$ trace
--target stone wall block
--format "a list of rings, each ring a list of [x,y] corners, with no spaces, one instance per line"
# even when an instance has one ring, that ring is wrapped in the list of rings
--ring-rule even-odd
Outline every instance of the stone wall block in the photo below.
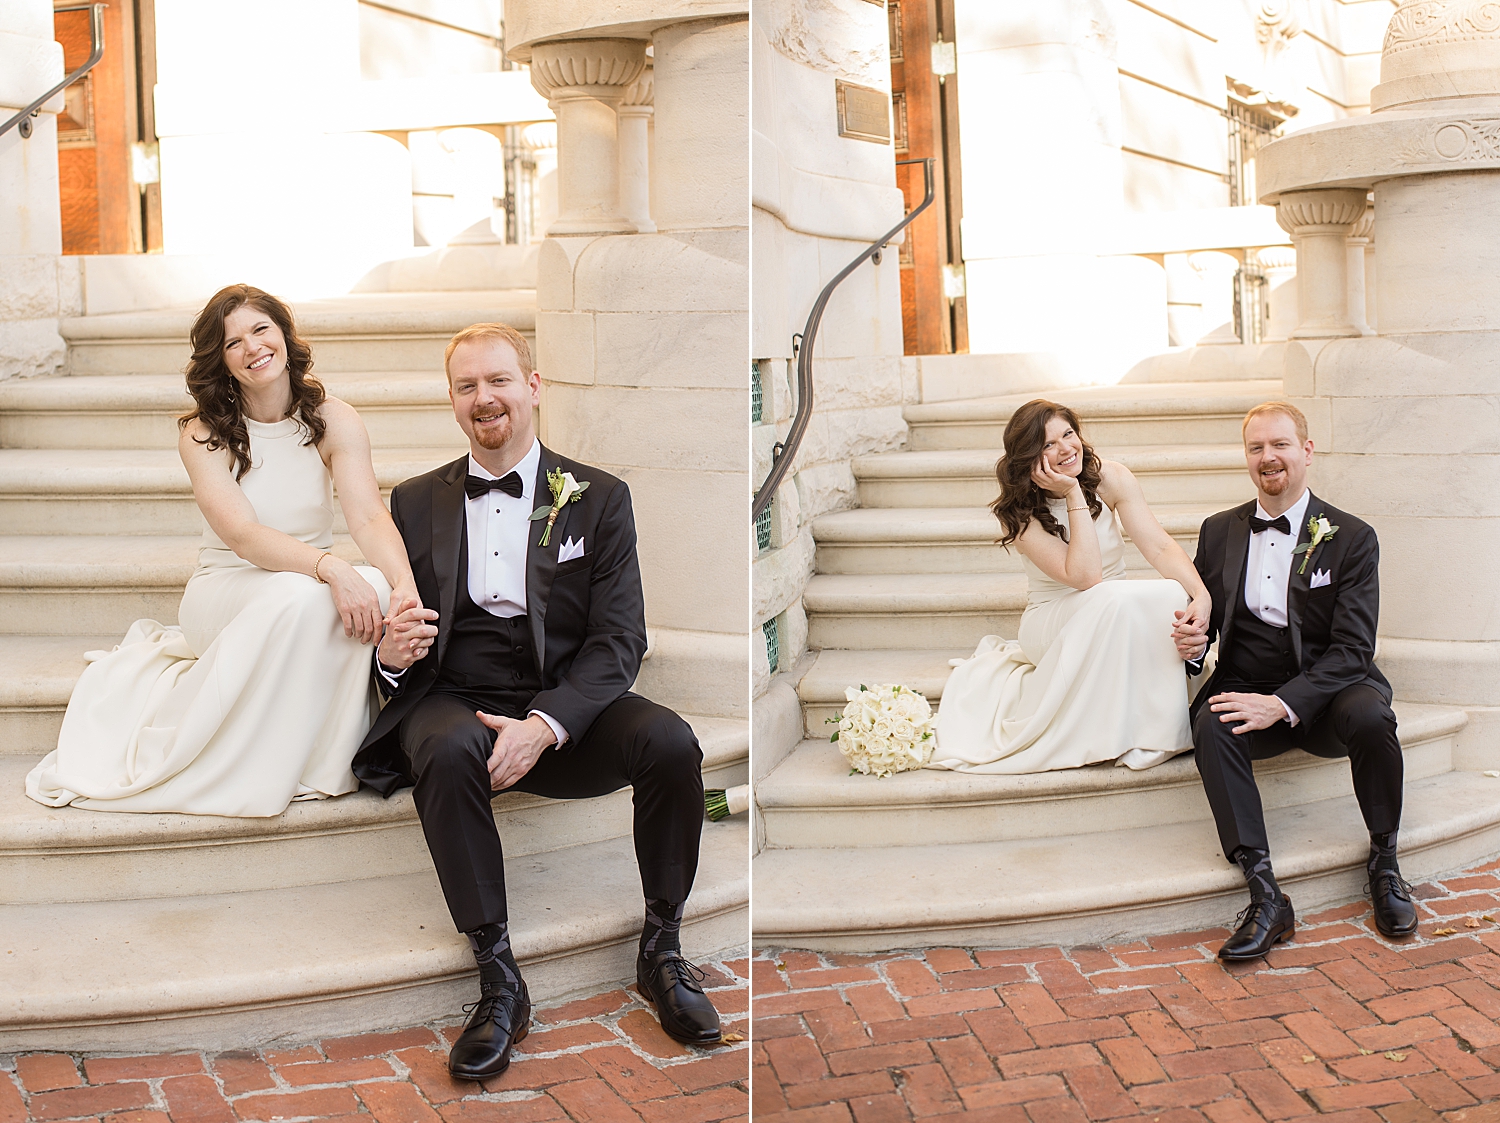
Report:
[[[748,19],[742,18],[690,21],[661,28],[654,34],[656,174],[653,197],[659,229],[743,228],[746,224],[746,203],[749,197],[749,164],[745,141],[748,131],[749,88],[746,64]]]
[[[856,358],[820,359],[813,364],[816,409],[830,411],[883,407],[903,404],[901,357],[892,355],[869,355]]]
[[[584,462],[698,472],[734,472],[741,480],[736,503],[745,502],[744,472],[749,450],[743,391],[662,388],[643,390],[598,385],[586,387],[555,383],[549,387],[547,403],[549,430],[566,438],[556,446]]]
[[[727,236],[673,236],[664,234],[594,240],[574,270],[574,309],[606,312],[679,312],[747,311],[748,265],[743,232]]]
[[[749,698],[744,688],[746,663],[753,661],[754,645],[750,645],[742,625],[734,634],[661,628],[650,630],[651,655],[643,664],[634,688],[640,694],[682,713],[697,713],[749,719]]]
[[[858,505],[857,483],[848,460],[810,466],[796,473],[796,483],[804,523],[810,523],[820,515],[834,511],[851,509]]]
[[[17,320],[55,318],[59,313],[59,257],[46,254],[0,256],[0,307],[5,318]]]
[[[742,633],[749,610],[749,586],[744,560],[749,554],[752,530],[743,472],[704,472],[651,468],[612,468],[630,485],[636,519],[648,621],[651,626]]]
[[[1389,455],[1381,443],[1365,446],[1379,451],[1360,453],[1325,452],[1317,455],[1318,494],[1365,519],[1380,515],[1402,515],[1460,519],[1479,518],[1500,518],[1500,454],[1439,455],[1429,452],[1404,455]],[[1445,551],[1436,552],[1446,566]]]
[[[31,320],[0,321],[0,380],[16,377],[31,377],[58,373],[64,369],[67,357],[66,345],[57,330],[58,324],[56,318]]]
[[[543,241],[538,250],[537,302],[539,310],[571,311],[575,308],[574,275],[578,260],[595,239],[575,237],[571,238],[551,238]]]
[[[752,487],[758,487],[762,481],[766,479],[772,467],[774,455],[774,446],[783,439],[787,427],[783,425],[761,425],[752,427],[750,440]]]
[[[791,542],[797,535],[802,524],[802,514],[800,498],[794,479],[784,479],[777,491],[777,498],[773,506],[773,542],[782,543]],[[758,488],[763,481],[764,477],[753,482],[753,486]]]
[[[537,345],[535,358],[536,366],[547,382],[592,385],[596,380],[595,318],[591,313],[538,312],[536,316]]]
[[[887,407],[823,412],[815,411],[798,454],[798,466],[848,459],[854,456],[875,452],[895,451],[904,444],[906,437],[906,424],[899,404]]]
[[[1451,456],[1500,453],[1500,397],[1494,394],[1465,396],[1445,395],[1390,397],[1359,396],[1328,399],[1331,412],[1332,438],[1325,447],[1330,451],[1350,453],[1372,452],[1423,455],[1442,461]],[[1480,470],[1475,464],[1465,471],[1477,475]]]
[[[810,529],[805,527],[782,548],[765,552],[755,559],[752,566],[751,586],[753,590],[751,608],[752,622],[757,626],[782,612],[801,595],[813,573],[815,546]]]
[[[1488,395],[1500,386],[1500,332],[1433,333],[1328,341],[1317,355],[1316,393],[1331,397],[1381,397],[1418,398],[1440,393],[1447,395]],[[1292,348],[1316,346],[1310,340]]]
[[[1381,608],[1379,626],[1380,635],[1422,639],[1435,637],[1457,641],[1500,641],[1500,595],[1491,582],[1476,581],[1476,567],[1482,567],[1485,559],[1500,557],[1500,521],[1493,519],[1376,515],[1367,519],[1378,534],[1381,550]]]
[[[605,384],[646,387],[714,387],[744,391],[747,380],[745,360],[749,317],[741,312],[598,314],[593,318],[597,342],[597,381]]]

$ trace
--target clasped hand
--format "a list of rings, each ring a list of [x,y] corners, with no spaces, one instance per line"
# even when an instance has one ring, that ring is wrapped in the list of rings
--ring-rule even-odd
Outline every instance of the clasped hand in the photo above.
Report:
[[[1190,602],[1187,609],[1174,612],[1174,623],[1172,631],[1172,638],[1180,656],[1185,661],[1194,661],[1202,657],[1208,646],[1207,635],[1211,603],[1206,593]]]
[[[487,765],[491,780],[491,791],[501,791],[513,785],[530,771],[543,751],[557,740],[551,726],[539,716],[534,714],[522,720],[476,711],[476,715],[483,724],[497,732],[497,737]]]
[[[438,612],[423,607],[414,590],[397,589],[391,596],[391,612],[384,618],[385,633],[377,652],[380,663],[394,670],[403,671],[427,654],[438,633],[436,625]]]

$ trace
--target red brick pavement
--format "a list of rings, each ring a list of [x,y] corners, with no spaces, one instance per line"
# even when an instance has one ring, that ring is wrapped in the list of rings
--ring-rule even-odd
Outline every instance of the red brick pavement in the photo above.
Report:
[[[1355,1123],[1500,1123],[1500,861],[1414,890],[1422,918],[1417,936],[1394,943],[1375,934],[1367,902],[1301,917],[1296,937],[1261,962],[1225,967],[1214,958],[1227,929],[1167,936],[1111,947],[991,950],[944,947],[874,956],[767,950],[753,960],[752,1110],[756,1123],[899,1123],[960,1113],[985,1123],[1275,1123],[1315,1114]]]
[[[500,1078],[479,1083],[452,1080],[446,1070],[446,1053],[462,1024],[443,1023],[327,1040],[307,1045],[216,1053],[185,1052],[143,1056],[41,1053],[0,1056],[0,1123],[50,1123],[67,1120],[111,1123],[265,1123],[306,1119],[344,1123],[703,1123],[745,1117],[748,1106],[748,1043],[704,1049],[684,1046],[667,1037],[649,1008],[632,992],[616,989],[534,1013],[531,1034],[517,1047],[510,1069]],[[723,1016],[727,1034],[746,1034],[749,963],[744,959],[701,963],[711,974],[704,987]]]

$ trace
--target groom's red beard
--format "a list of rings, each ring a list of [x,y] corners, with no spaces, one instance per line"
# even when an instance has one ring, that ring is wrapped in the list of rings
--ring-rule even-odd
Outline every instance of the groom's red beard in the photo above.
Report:
[[[1262,469],[1258,471],[1257,476],[1260,487],[1266,494],[1274,496],[1282,493],[1288,485],[1289,477],[1284,465],[1263,465]],[[1281,476],[1268,479],[1260,472],[1269,467],[1281,468]]]
[[[486,449],[494,450],[503,447],[512,435],[509,415],[502,415],[498,420],[502,423],[487,427],[481,428],[476,414],[471,414],[472,433],[476,442]]]

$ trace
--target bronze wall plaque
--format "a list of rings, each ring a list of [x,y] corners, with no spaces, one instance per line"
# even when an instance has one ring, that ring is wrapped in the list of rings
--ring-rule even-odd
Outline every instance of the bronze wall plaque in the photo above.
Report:
[[[883,91],[836,79],[836,89],[839,135],[881,144],[889,144],[891,139],[890,96]]]

